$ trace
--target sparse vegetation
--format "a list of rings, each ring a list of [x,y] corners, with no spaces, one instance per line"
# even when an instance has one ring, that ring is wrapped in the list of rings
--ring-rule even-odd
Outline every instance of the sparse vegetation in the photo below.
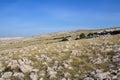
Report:
[[[105,79],[112,80],[116,79],[119,77],[120,63],[120,34],[107,36],[107,35],[99,37],[85,39],[85,35],[93,33],[95,34],[96,31],[93,32],[83,33],[80,34],[79,38],[81,40],[68,40],[69,37],[73,37],[74,36],[64,37],[61,34],[60,36],[50,35],[50,37],[46,36],[47,37],[35,37],[27,39],[18,40],[14,40],[12,44],[11,45],[12,40],[10,40],[6,42],[1,42],[3,43],[0,43],[5,45],[0,45],[0,79],[7,80],[7,79],[18,80],[68,80],[98,80],[96,79],[105,80]],[[72,39],[76,38],[76,35],[79,35],[77,32]],[[61,42],[58,41],[61,39]]]
[[[80,39],[85,38],[85,34],[83,33],[81,33],[79,37]]]
[[[63,37],[61,41],[68,41],[67,37]]]

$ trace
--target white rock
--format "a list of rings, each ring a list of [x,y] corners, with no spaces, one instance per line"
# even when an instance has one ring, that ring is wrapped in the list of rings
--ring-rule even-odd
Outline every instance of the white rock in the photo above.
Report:
[[[24,65],[24,63],[20,58],[18,61],[20,65]]]
[[[97,73],[95,76],[96,79],[99,80],[103,80],[107,78],[107,79],[111,80],[111,78],[109,76],[110,73],[108,72],[104,72],[106,73]]]
[[[79,74],[75,74],[74,77],[79,77]]]
[[[54,66],[58,66],[59,62],[57,61],[55,61],[54,64]]]
[[[0,63],[0,72],[2,72],[5,68],[5,66],[4,68],[1,62]]]
[[[94,72],[98,73],[102,73],[104,71],[101,69],[96,69],[96,71]]]
[[[115,47],[114,52],[119,52],[120,51],[120,47],[116,48]]]
[[[120,62],[120,54],[113,56],[112,59],[113,62]]]
[[[71,56],[77,56],[79,51],[77,50],[72,50]]]
[[[63,68],[64,67],[60,66],[59,65],[58,70],[62,70]]]
[[[71,76],[71,74],[67,72],[65,73],[64,74],[65,79],[66,78],[70,76]]]
[[[8,68],[9,67],[12,69],[16,69],[19,65],[17,61],[18,60],[13,60],[8,64]]]
[[[120,71],[117,75],[117,80],[120,80]]]
[[[39,75],[43,77],[45,76],[45,71],[43,70],[41,71],[40,71]]]
[[[28,71],[28,73],[32,71],[33,69],[33,67],[29,65],[27,65],[23,64],[25,65],[20,65],[20,68],[23,73],[27,73]]]
[[[38,79],[41,80],[45,80],[42,78]]]
[[[93,78],[87,77],[83,80],[95,80]]]
[[[73,67],[71,66],[68,67],[69,70],[73,70]]]
[[[0,80],[4,80],[6,79],[0,78]]]
[[[49,71],[48,74],[50,77],[50,79],[54,79],[58,77],[56,77],[57,72],[55,71]]]
[[[33,69],[32,71],[36,73],[40,70],[38,69]]]
[[[69,65],[67,63],[63,63],[63,66],[66,68],[68,68]]]
[[[25,79],[24,78],[24,74],[22,73],[16,72],[12,75],[16,77],[17,77],[21,80]]]
[[[6,79],[10,79],[13,73],[11,72],[5,72],[2,76],[2,78]]]
[[[117,76],[113,76],[112,79],[113,80],[117,79]]]
[[[93,58],[92,57],[90,61],[94,64],[101,64],[102,63],[102,59],[100,58],[93,59],[95,58]]]
[[[31,73],[30,76],[31,80],[38,80],[38,75],[34,73]]]
[[[54,79],[58,77],[56,77],[57,72],[52,69],[54,68],[48,67],[47,71],[50,78],[50,79]]]
[[[64,78],[62,78],[62,80],[67,80]]]

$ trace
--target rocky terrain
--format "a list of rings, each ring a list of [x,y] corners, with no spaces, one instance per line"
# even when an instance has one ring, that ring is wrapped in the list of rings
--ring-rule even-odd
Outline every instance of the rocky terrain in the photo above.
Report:
[[[55,34],[37,36],[29,38],[26,38],[14,40],[6,40],[8,41],[2,40],[0,42],[0,80],[120,80],[120,34],[114,35],[106,35],[98,37],[86,39],[82,38],[84,39],[75,40],[76,36],[80,34],[81,32],[87,34],[85,33],[94,32],[98,32],[102,30],[90,31],[86,31],[88,30],[84,31],[78,31]],[[68,41],[61,41],[61,39],[66,36],[70,36],[69,37]]]

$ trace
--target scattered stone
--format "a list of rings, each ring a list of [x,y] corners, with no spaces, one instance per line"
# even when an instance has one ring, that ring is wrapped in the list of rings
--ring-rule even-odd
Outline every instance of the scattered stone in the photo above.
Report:
[[[31,80],[38,80],[38,75],[34,73],[31,73],[30,76]]]
[[[42,78],[38,79],[41,80],[45,80]]]
[[[77,56],[79,51],[77,50],[72,50],[71,56]]]
[[[5,66],[4,68],[1,62],[0,63],[0,74],[3,70],[4,72]]]
[[[103,63],[101,58],[97,57],[99,58],[92,58],[94,57],[90,58],[90,62],[94,64],[99,64]]]
[[[60,80],[68,80],[64,78],[63,78]]]
[[[90,77],[86,77],[86,78],[83,79],[85,80],[94,80],[94,79]]]
[[[10,79],[11,78],[13,73],[11,72],[5,72],[2,76],[2,78],[6,79]]]
[[[120,71],[117,75],[117,80],[120,80]]]
[[[19,65],[17,61],[18,60],[14,60],[10,61],[10,63],[8,64],[8,68],[9,67],[12,69],[16,69]]]
[[[68,72],[66,72],[65,74],[64,72],[64,77],[67,78],[71,76],[72,75]]]
[[[114,55],[112,58],[112,61],[116,63],[116,64],[120,66],[120,54],[116,54],[118,55]]]
[[[20,65],[20,70],[24,73],[28,73],[32,71],[33,69],[33,67],[29,65],[27,65],[23,64],[25,65]]]
[[[110,73],[108,72],[104,72],[106,73],[99,73],[95,74],[94,78],[95,76],[95,79],[100,80],[111,80],[110,75],[109,77]]]
[[[12,75],[19,78],[17,79],[24,80],[25,75],[23,73],[19,72],[16,72]]]
[[[0,80],[4,80],[6,79],[0,78]]]

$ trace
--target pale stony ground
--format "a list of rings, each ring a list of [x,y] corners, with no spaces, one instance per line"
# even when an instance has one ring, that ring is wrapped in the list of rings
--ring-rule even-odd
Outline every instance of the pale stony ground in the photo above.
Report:
[[[112,36],[108,35],[109,36],[104,36],[96,38],[86,39],[76,40],[72,40],[63,42],[59,42],[56,40],[52,40],[49,36],[49,39],[45,38],[43,40],[38,38],[32,40],[32,38],[14,41],[15,42],[7,42],[7,44],[3,45],[0,44],[0,80],[120,80],[120,35],[116,35]]]

